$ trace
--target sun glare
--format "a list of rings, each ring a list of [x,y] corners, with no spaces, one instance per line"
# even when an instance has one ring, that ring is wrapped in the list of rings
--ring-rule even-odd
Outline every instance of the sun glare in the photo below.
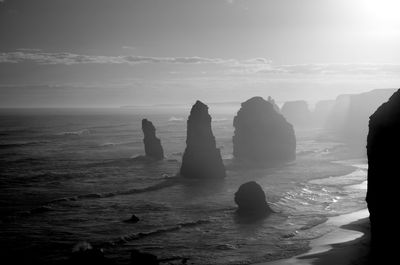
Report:
[[[383,26],[391,28],[395,27],[400,25],[400,18],[399,14],[400,8],[400,0],[357,0],[360,4],[360,6],[364,8],[367,16],[378,26]]]

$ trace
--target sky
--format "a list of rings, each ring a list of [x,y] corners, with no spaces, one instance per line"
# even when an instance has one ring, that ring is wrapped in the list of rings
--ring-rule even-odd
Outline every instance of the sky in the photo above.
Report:
[[[357,93],[374,89],[400,87],[400,16],[396,13],[400,8],[400,1],[394,0],[34,0],[0,0],[0,107],[110,107],[163,104],[190,104],[199,99],[205,102],[220,102],[243,101],[253,96],[274,97],[278,102],[301,99],[312,101],[335,98],[340,93]]]

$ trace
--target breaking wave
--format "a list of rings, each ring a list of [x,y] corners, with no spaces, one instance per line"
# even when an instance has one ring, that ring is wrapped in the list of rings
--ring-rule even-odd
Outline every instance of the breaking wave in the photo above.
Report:
[[[211,223],[211,221],[209,220],[201,220],[203,219],[195,221],[179,223],[176,225],[164,228],[162,228],[147,232],[143,232],[135,233],[124,235],[118,238],[107,243],[105,244],[108,245],[112,245],[110,246],[125,244],[129,242],[134,240],[138,240],[145,237],[153,236],[165,233],[172,232],[180,230],[184,228],[189,228],[194,227],[205,224]]]
[[[59,133],[56,135],[63,136],[82,136],[91,134],[91,131],[87,129],[82,129],[84,130],[72,131],[68,131]]]

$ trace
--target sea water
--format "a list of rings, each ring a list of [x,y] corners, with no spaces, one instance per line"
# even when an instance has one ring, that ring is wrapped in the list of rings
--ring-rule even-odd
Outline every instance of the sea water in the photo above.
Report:
[[[141,109],[38,109],[34,110],[0,110],[0,249],[9,256],[22,257],[45,264],[53,264],[66,259],[77,242],[85,241],[102,248],[106,256],[116,260],[117,264],[129,264],[130,249],[135,249],[155,254],[161,258],[188,257],[190,264],[249,264],[297,255],[307,250],[309,241],[326,233],[328,229],[315,229],[329,217],[352,212],[365,208],[366,163],[363,157],[348,159],[349,147],[331,137],[324,137],[328,134],[320,129],[296,129],[297,143],[297,158],[295,162],[273,168],[237,168],[232,160],[233,112],[213,112],[212,128],[227,170],[227,176],[224,180],[214,181],[181,180],[174,177],[179,171],[181,158],[185,148],[187,109],[179,109],[158,111]],[[240,185],[251,180],[258,182],[264,190],[274,213],[267,218],[251,222],[238,218],[235,213],[234,194]],[[151,119],[155,126],[166,156],[165,161],[149,162],[134,159],[144,153],[141,128],[141,118]],[[141,220],[134,224],[124,222],[134,213]]]

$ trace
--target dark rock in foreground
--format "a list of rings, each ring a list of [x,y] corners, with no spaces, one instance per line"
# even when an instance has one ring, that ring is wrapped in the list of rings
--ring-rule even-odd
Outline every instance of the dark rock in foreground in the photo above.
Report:
[[[264,216],[272,212],[270,208],[267,203],[265,194],[260,185],[253,181],[241,185],[238,190],[235,194],[235,199],[234,197],[235,203],[239,206],[237,211],[239,215],[244,216]]]
[[[192,108],[187,123],[187,131],[186,148],[182,159],[182,163],[180,171],[181,175],[188,178],[221,178],[225,177],[225,168],[221,157],[220,150],[216,146],[215,138],[212,132],[211,125],[211,117],[208,112],[208,106],[199,101],[197,101]]]
[[[133,214],[130,219],[124,221],[124,222],[129,223],[136,223],[140,221],[140,220],[137,216]]]
[[[399,204],[400,168],[400,97],[400,89],[390,97],[389,101],[380,106],[370,118],[369,125],[369,130],[367,142],[368,168],[368,181],[367,202],[370,215],[371,226],[372,248],[373,254],[378,264],[389,264],[398,259],[398,246],[397,241],[399,234],[398,219],[396,212]]]
[[[146,156],[152,158],[156,160],[160,160],[164,158],[164,154],[160,139],[157,139],[154,125],[149,121],[147,119],[143,119],[142,122],[142,130],[144,134],[144,138],[143,140],[145,148],[145,152]]]
[[[241,104],[241,108],[235,117],[233,124],[235,128],[233,139],[233,152],[234,158],[238,161],[251,163],[265,166],[277,163],[291,161],[295,159],[296,145],[296,140],[293,127],[281,114],[277,112],[272,104],[261,97],[254,97]]]

